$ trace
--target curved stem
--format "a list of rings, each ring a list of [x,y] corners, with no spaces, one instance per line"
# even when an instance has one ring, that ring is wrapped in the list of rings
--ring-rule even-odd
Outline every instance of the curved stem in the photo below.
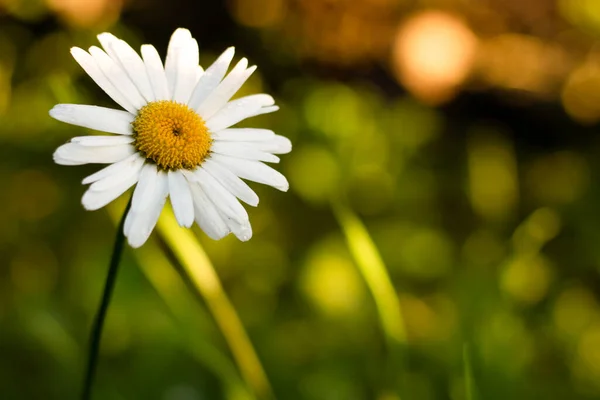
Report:
[[[406,336],[405,323],[399,300],[386,267],[377,248],[363,223],[341,200],[333,199],[331,202],[333,213],[341,227],[351,254],[357,264],[358,268],[373,296],[383,331],[389,344],[393,347],[397,344],[406,344]]]
[[[264,400],[271,400],[275,398],[264,369],[237,313],[226,294],[221,284],[220,280],[210,259],[191,230],[180,228],[171,210],[165,209],[157,225],[158,230],[189,278],[192,284],[205,301],[230,348],[232,354],[244,378],[257,397]]]
[[[405,384],[397,379],[399,370],[405,368],[405,363],[407,339],[405,322],[400,302],[388,271],[374,242],[365,226],[356,214],[340,199],[332,199],[331,204],[334,215],[338,222],[345,237],[350,253],[373,297],[378,314],[381,326],[386,342],[389,356],[388,361],[384,366],[384,385],[397,391],[401,394],[404,390]]]
[[[117,232],[110,262],[109,269],[105,283],[102,299],[94,321],[90,339],[87,367],[81,400],[89,400],[91,397],[91,390],[97,365],[101,336],[108,308],[116,280],[117,274],[125,239],[123,230],[125,219],[131,205],[131,200],[130,200],[121,218]]]

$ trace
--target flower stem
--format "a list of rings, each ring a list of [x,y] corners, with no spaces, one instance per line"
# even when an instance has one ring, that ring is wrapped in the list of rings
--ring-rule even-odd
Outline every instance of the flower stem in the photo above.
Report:
[[[89,400],[91,397],[91,391],[98,359],[101,336],[108,308],[116,280],[117,274],[125,239],[123,230],[125,219],[131,205],[131,199],[121,217],[114,244],[108,272],[100,305],[96,314],[90,338],[87,368],[85,378],[81,400]]]

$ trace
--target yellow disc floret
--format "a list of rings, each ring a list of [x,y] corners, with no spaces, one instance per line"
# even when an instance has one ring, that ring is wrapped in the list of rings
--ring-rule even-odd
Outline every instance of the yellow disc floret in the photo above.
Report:
[[[140,109],[138,114],[132,123],[135,147],[143,156],[157,164],[159,168],[166,170],[186,169],[191,170],[201,164],[208,154],[211,143],[210,135],[203,119],[193,110],[187,106],[173,101],[156,101],[149,103]]]

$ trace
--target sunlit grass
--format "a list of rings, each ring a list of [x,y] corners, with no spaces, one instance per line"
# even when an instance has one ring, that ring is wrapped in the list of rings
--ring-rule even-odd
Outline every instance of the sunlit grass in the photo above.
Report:
[[[214,372],[223,381],[229,400],[248,400],[255,399],[241,379],[235,366],[230,360],[225,353],[209,342],[207,337],[201,334],[203,329],[200,317],[200,307],[192,307],[193,297],[165,255],[155,246],[146,246],[135,252],[141,269],[176,319],[176,323],[182,332],[183,347],[203,365]]]
[[[402,344],[406,343],[406,331],[400,304],[394,287],[378,250],[364,225],[352,211],[340,201],[332,201],[332,208],[344,234],[350,251],[374,299],[383,331],[390,345]]]
[[[262,399],[269,399],[273,398],[271,387],[258,357],[242,324],[234,308],[224,291],[213,265],[191,230],[180,228],[170,209],[166,209],[159,220],[157,229],[189,277],[191,282],[205,301],[229,346],[242,375],[257,396]]]
[[[251,400],[256,398],[250,389],[242,380],[235,366],[226,354],[210,342],[210,338],[202,332],[207,330],[202,326],[204,321],[208,317],[196,303],[194,296],[186,286],[182,278],[164,253],[159,247],[153,245],[143,247],[133,252],[141,270],[167,306],[174,318],[174,322],[181,332],[182,347],[201,364],[216,375],[223,383],[227,400]],[[113,221],[117,222],[119,217],[119,207],[109,207]]]

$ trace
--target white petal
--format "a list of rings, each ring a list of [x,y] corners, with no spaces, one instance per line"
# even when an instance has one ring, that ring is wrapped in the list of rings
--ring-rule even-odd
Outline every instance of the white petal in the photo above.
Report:
[[[191,184],[191,189],[193,197],[195,210],[195,218],[196,222],[205,233],[211,238],[215,240],[219,240],[228,234],[230,230],[214,204],[212,203],[199,184]]]
[[[133,185],[137,182],[140,171],[140,164],[138,164],[133,167],[126,169],[123,173],[125,179],[121,179],[113,185],[104,190],[94,190],[91,185],[82,198],[82,205],[88,210],[95,210],[103,207],[121,195]]]
[[[117,63],[101,49],[95,46],[93,46],[88,50],[104,74],[121,94],[137,109],[139,109],[144,106],[146,102],[121,66]]]
[[[149,196],[148,205],[143,211],[139,211],[133,201],[131,209],[126,218],[125,224],[128,229],[123,231],[128,239],[129,244],[134,248],[139,247],[144,244],[150,235],[156,224],[166,201],[168,190],[167,176],[165,172],[159,170],[156,180],[156,186]]]
[[[204,73],[204,70],[199,64],[196,69],[196,81],[195,79],[194,85],[192,89],[192,93],[193,93],[193,89],[196,85],[198,82],[200,78]]]
[[[117,38],[113,35],[109,33],[101,33],[98,38],[104,48],[114,61],[118,61],[123,70],[124,70],[146,101],[149,102],[154,100],[154,95],[146,71],[145,64],[135,50],[124,41]]]
[[[219,84],[225,75],[233,57],[235,52],[233,47],[230,47],[223,52],[221,56],[204,72],[198,81],[188,104],[190,108],[195,109],[206,99]]]
[[[136,179],[132,178],[128,181],[122,182],[120,186],[116,186],[111,188],[111,189],[99,192],[89,190],[85,192],[82,198],[82,203],[85,209],[90,211],[100,209],[120,196],[132,186],[135,184],[135,180]]]
[[[82,184],[89,184],[104,178],[108,176],[122,174],[126,169],[131,168],[135,163],[136,165],[138,159],[144,159],[138,154],[140,153],[135,153],[123,160],[109,165],[108,166],[85,178],[82,182]]]
[[[124,169],[117,174],[113,174],[109,175],[97,180],[90,185],[90,190],[97,192],[104,191],[116,186],[120,185],[120,183],[129,179],[131,174],[138,174],[144,164],[145,160],[141,157],[136,157],[132,163],[131,163],[129,168]]]
[[[193,175],[211,201],[216,205],[222,215],[242,223],[248,220],[248,215],[245,209],[233,195],[224,188],[224,187],[202,168],[198,168],[194,171]]]
[[[133,134],[131,124],[136,116],[125,111],[87,105],[65,104],[58,104],[51,109],[49,113],[51,117],[63,122],[104,132],[125,135],[129,135]]]
[[[198,44],[195,39],[189,39],[184,48],[178,53],[176,79],[173,96],[173,100],[178,103],[187,104],[192,93],[197,80],[199,57]]]
[[[158,181],[158,170],[155,163],[145,163],[140,174],[139,180],[133,195],[132,201],[132,205],[135,204],[137,210],[141,212],[146,210],[151,202],[153,193],[156,189]]]
[[[92,147],[84,146],[74,143],[66,143],[58,148],[54,153],[53,157],[56,164],[69,165],[80,165],[90,163],[112,163],[120,161],[135,153],[135,148],[131,145],[102,146]]]
[[[194,208],[190,186],[182,173],[178,171],[168,171],[168,177],[169,195],[175,216],[180,226],[190,228],[194,221]]]
[[[221,214],[224,220],[228,227],[231,231],[238,239],[242,241],[246,241],[250,240],[253,234],[250,222],[248,220],[241,222],[226,217],[225,215]]]
[[[237,142],[227,142],[222,141],[218,142],[214,142],[211,146],[210,152],[220,154],[246,159],[277,163],[280,161],[279,157],[262,151],[249,144]]]
[[[84,70],[104,92],[105,92],[117,103],[126,110],[135,115],[137,110],[127,97],[122,94],[107,77],[100,68],[95,59],[88,53],[82,49],[75,47],[71,48],[71,54]]]
[[[210,174],[228,191],[241,200],[252,206],[257,206],[259,202],[259,197],[247,184],[234,174],[232,172],[210,159],[206,159],[202,165],[202,167]]]
[[[291,141],[287,137],[276,135],[270,140],[258,142],[248,142],[248,145],[252,146],[256,149],[261,151],[270,153],[275,154],[286,154],[292,151],[292,145]]]
[[[258,161],[247,160],[216,154],[212,154],[210,158],[239,177],[245,179],[271,186],[282,191],[286,191],[290,188],[286,178],[282,174],[270,167]]]
[[[273,138],[276,134],[271,130],[266,129],[248,128],[231,128],[225,129],[212,134],[212,139],[219,141],[239,141],[246,142],[261,141],[265,141]]]
[[[277,106],[269,106],[267,107],[263,107],[261,108],[256,112],[248,117],[245,118],[248,118],[254,116],[271,113],[279,110],[279,107]]]
[[[106,52],[114,61],[120,63],[118,55],[114,48],[112,44],[120,40],[112,34],[107,32],[96,35],[99,41]],[[121,64],[122,68],[124,66]]]
[[[151,83],[155,100],[165,100],[169,99],[169,94],[167,81],[161,59],[156,49],[151,45],[142,45],[141,50],[142,56],[145,64],[148,77]]]
[[[134,142],[134,138],[130,136],[82,136],[80,137],[75,137],[70,140],[72,143],[76,143],[81,145],[90,147],[101,146],[112,146],[126,144]]]
[[[196,110],[201,117],[205,120],[207,120],[223,107],[240,88],[255,70],[256,66],[246,69],[248,63],[246,58],[242,58],[227,76]]]
[[[213,132],[217,132],[233,125],[249,117],[259,114],[262,107],[274,105],[274,100],[271,96],[264,94],[258,94],[239,98],[228,103],[223,108],[207,121],[206,125],[209,130]]]
[[[178,61],[180,53],[184,51],[187,43],[192,37],[188,29],[178,28],[172,35],[168,46],[167,55],[165,62],[165,72],[169,93],[172,96],[174,92],[177,77],[178,67]]]

